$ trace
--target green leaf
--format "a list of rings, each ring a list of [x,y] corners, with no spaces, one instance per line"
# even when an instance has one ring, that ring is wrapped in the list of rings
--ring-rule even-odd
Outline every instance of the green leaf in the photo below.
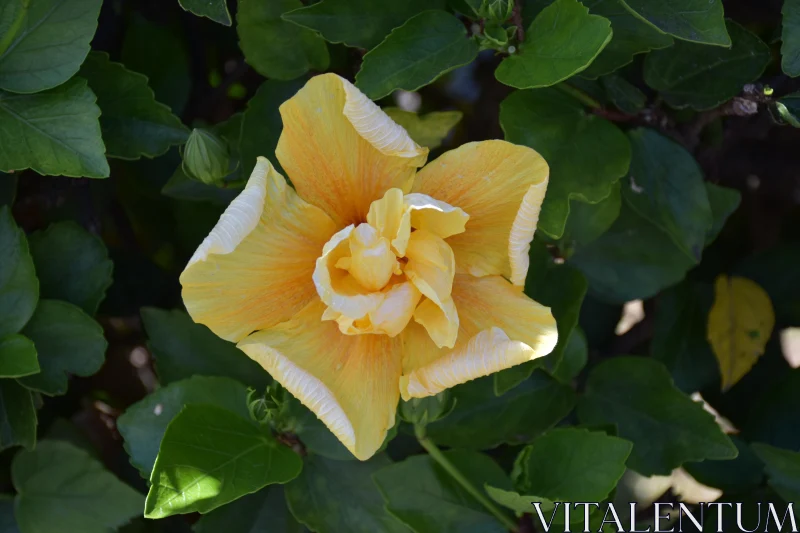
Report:
[[[500,120],[507,141],[531,147],[541,153],[550,166],[550,180],[538,223],[538,229],[555,239],[562,236],[570,208],[570,199],[591,203],[600,202],[611,194],[613,184],[627,173],[631,157],[630,143],[625,135],[614,124],[584,111],[580,103],[571,97],[555,89],[541,89],[514,92],[501,103]]]
[[[144,498],[136,491],[116,478],[86,452],[65,442],[53,441],[41,441],[34,450],[21,452],[15,456],[11,466],[13,483],[18,492],[15,504],[15,515],[21,532],[74,531],[84,533],[107,533],[115,530],[140,514]]]
[[[330,62],[326,43],[314,32],[281,19],[283,13],[302,7],[300,0],[277,0],[269,2],[258,0],[240,0],[237,15],[237,30],[240,41],[240,46],[247,62],[258,72],[267,77],[279,80],[290,80],[298,77],[311,70],[325,70]]]
[[[3,259],[0,263],[0,337],[20,331],[33,314],[39,297],[39,283],[36,276],[33,260],[30,254],[28,242],[23,231],[19,229],[11,215],[11,209],[3,205],[0,209],[0,255]]]
[[[471,62],[477,55],[478,47],[475,41],[467,38],[467,33],[463,23],[454,16],[444,11],[434,10],[421,13],[411,18],[404,24],[391,32],[386,39],[364,56],[362,66],[356,77],[356,86],[372,99],[376,100],[388,95],[398,89],[414,91],[434,81],[444,74],[458,67]]]
[[[588,362],[588,347],[585,335],[579,327],[575,327],[569,337],[560,363],[551,374],[558,380],[563,383],[568,384],[579,375]]]
[[[282,130],[282,121],[279,111],[279,106],[294,95],[303,86],[299,81],[285,82],[266,80],[258,89],[253,97],[248,101],[246,110],[243,117],[240,143],[242,176],[250,176],[255,165],[258,156],[266,156],[274,166],[278,164],[275,154],[275,149]]]
[[[585,6],[576,0],[557,0],[541,11],[525,33],[525,41],[521,43],[519,53],[505,58],[494,73],[499,82],[520,89],[547,87],[563,81],[587,68],[609,42],[612,36],[611,24],[608,19],[597,15],[591,15]]]
[[[36,349],[32,341],[23,335],[17,334],[12,334],[0,338],[0,378],[16,378],[38,373],[40,369],[38,362]]]
[[[198,404],[213,404],[244,417],[249,417],[247,406],[247,390],[244,385],[229,378],[196,376],[162,387],[130,407],[117,419],[117,427],[124,440],[125,447],[131,462],[145,478],[149,478],[158,453],[160,443],[168,425],[185,405]]]
[[[499,533],[507,531],[483,506],[468,493],[428,455],[417,455],[378,471],[373,477],[385,499],[387,510],[416,532],[459,533]],[[511,483],[507,476],[491,458],[483,454],[465,450],[452,450],[444,452],[444,456],[476,487],[482,487],[486,484],[503,489],[511,489]]]
[[[589,375],[585,391],[578,404],[578,416],[583,424],[616,424],[619,436],[634,443],[633,451],[628,462],[629,467],[645,476],[670,474],[672,470],[686,462],[708,459],[734,459],[737,455],[737,449],[715,422],[714,417],[676,388],[666,368],[659,361],[638,357],[615,357],[596,366]]]
[[[0,154],[0,171],[31,169],[41,174],[99,178],[109,176],[109,170],[99,124],[100,109],[95,102],[96,98],[83,79],[77,77],[56,88],[32,95],[16,95],[0,91],[0,143],[5,148]]]
[[[722,230],[727,220],[738,208],[741,202],[741,194],[738,190],[717,185],[709,182],[705,182],[705,186],[713,218],[712,225],[706,234],[705,243],[706,246],[710,245],[717,237]]]
[[[27,12],[29,8],[30,0],[10,0],[3,3],[0,7],[0,54],[6,51],[26,21]]]
[[[198,16],[208,18],[213,21],[227,26],[231,26],[232,22],[230,14],[228,10],[226,0],[178,0],[182,8]]]
[[[731,39],[726,31],[721,0],[674,0],[667,2],[660,0],[620,0],[634,15],[661,31],[682,40],[723,47],[731,46]]]
[[[736,435],[730,435],[731,440],[736,446],[739,453],[736,459],[731,460],[715,461],[707,460],[700,462],[683,464],[683,467],[691,476],[704,485],[717,488],[731,494],[740,494],[751,491],[761,485],[763,479],[764,469],[763,464],[748,444]]]
[[[713,219],[701,169],[692,155],[681,146],[651,129],[639,128],[628,133],[633,153],[629,178],[622,181],[622,193],[625,200],[632,209],[668,234],[678,247],[696,262],[700,261],[707,234],[711,229]]]
[[[194,533],[219,533],[223,531],[234,533],[263,533],[267,532],[282,533],[300,533],[301,527],[288,510],[284,496],[284,489],[280,486],[274,485],[254,493],[244,496],[239,499],[202,516],[195,524],[193,528]],[[304,464],[303,472],[308,468],[308,464]]]
[[[800,76],[800,0],[784,0],[782,8],[782,29],[781,38],[782,42],[781,49],[781,65],[783,72],[792,77]]]
[[[757,456],[765,463],[769,484],[786,502],[792,503],[796,506],[800,505],[800,453],[775,447],[760,443],[754,443],[753,449]]]
[[[188,130],[166,105],[157,102],[145,76],[127,69],[120,63],[112,62],[105,52],[91,52],[80,69],[80,75],[87,79],[92,90],[97,96],[97,104],[101,110],[100,125],[108,156],[124,159],[138,159],[143,155],[151,158],[164,154],[171,146],[181,144],[187,140]]]
[[[380,454],[365,462],[343,462],[312,455],[305,458],[302,474],[285,486],[286,501],[294,516],[311,530],[320,533],[350,532],[355,533],[371,533],[375,532],[402,533],[409,530],[385,509],[384,501],[373,480],[373,474],[392,464],[387,456]]]
[[[578,249],[568,262],[583,272],[589,282],[591,291],[603,299],[613,303],[622,303],[635,299],[645,299],[680,281],[695,263],[675,245],[668,235],[639,215],[624,202],[619,217],[607,232],[594,241]]]
[[[306,407],[294,397],[290,396],[286,401],[286,411],[282,420],[285,424],[287,430],[297,435],[309,452],[328,458],[341,461],[351,461],[357,459],[312,411]],[[386,439],[391,440],[392,434],[391,429]]]
[[[260,427],[228,410],[214,405],[187,405],[170,423],[162,440],[150,480],[151,485],[145,504],[145,518],[162,518],[170,515],[197,512],[205,513],[270,484],[287,482],[297,477],[303,466],[301,459],[294,451],[275,440],[268,428]]]
[[[600,502],[607,498],[619,481],[625,471],[625,465],[633,446],[630,442],[601,432],[591,432],[584,429],[565,428],[552,430],[539,437],[520,452],[515,468],[518,473],[514,481],[518,491],[553,501]]]
[[[515,491],[508,491],[497,488],[487,484],[484,488],[489,496],[498,503],[514,511],[519,514],[530,513],[534,509],[533,502],[540,502],[542,512],[552,512],[555,506],[555,502],[547,499],[528,495],[522,495]]]
[[[397,2],[376,2],[372,0],[326,0],[284,14],[283,19],[318,32],[330,43],[343,43],[348,46],[371,49],[378,45],[395,28],[400,26],[413,16],[424,10],[437,9],[444,9],[446,3],[442,0],[408,0]]]
[[[454,410],[446,417],[427,426],[427,432],[431,439],[440,445],[478,450],[493,448],[504,443],[513,444],[527,441],[550,428],[564,418],[573,408],[576,398],[572,388],[561,384],[541,371],[535,371],[531,377],[501,396],[495,396],[494,380],[492,376],[478,379],[453,388],[451,392],[457,402]]]
[[[560,246],[567,256],[571,255],[574,250],[597,239],[607,231],[618,217],[621,209],[622,199],[620,188],[620,181],[613,183],[609,196],[597,203],[591,204],[574,200],[570,201],[570,211],[563,234],[560,241]]]
[[[673,44],[673,39],[631,13],[623,4],[621,0],[583,0],[582,3],[587,7],[591,13],[605,17],[610,21],[613,34],[611,41],[585,70],[581,72],[581,76],[593,79],[610,73],[632,62],[635,55],[643,53],[656,49],[665,48]]]
[[[0,384],[0,450],[19,445],[28,448],[33,448],[36,442],[37,414],[32,393],[13,379],[1,379]]]
[[[651,354],[667,367],[677,387],[688,394],[715,386],[718,390],[720,374],[717,362],[706,337],[707,322],[713,299],[713,289],[711,285],[687,281],[660,293],[655,311],[653,339],[651,345]]]
[[[18,93],[34,93],[55,87],[64,83],[76,73],[89,52],[89,44],[96,30],[102,0],[30,0],[25,19],[9,44],[0,54],[0,89]]]
[[[573,329],[577,325],[581,306],[588,288],[587,281],[581,272],[568,265],[559,265],[554,263],[549,253],[540,241],[533,241],[530,253],[531,261],[525,284],[525,293],[534,300],[550,308],[557,324],[559,341],[550,354],[542,358],[512,367],[494,374],[496,395],[501,395],[528,379],[536,368],[542,367],[550,374],[559,366],[568,341]]]
[[[195,376],[212,376],[229,377],[262,391],[271,381],[268,375],[259,364],[248,357],[233,344],[218,337],[205,326],[194,322],[188,314],[179,310],[169,311],[155,308],[145,307],[140,310],[144,327],[149,339],[149,346],[153,354],[160,383],[167,384]]]
[[[452,111],[432,112],[422,115],[397,108],[383,108],[387,115],[406,130],[412,139],[419,144],[432,150],[439,147],[452,129],[461,121],[463,114],[459,111]]]
[[[602,77],[601,81],[609,99],[617,108],[626,113],[634,115],[640,112],[645,106],[647,99],[644,93],[621,76],[614,74]]]
[[[577,324],[582,303],[588,288],[587,280],[580,271],[568,265],[554,263],[550,255],[543,246],[534,244],[531,248],[531,255],[538,253],[545,258],[543,262],[533,260],[525,282],[525,293],[536,301],[550,307],[557,322],[559,341],[552,353],[541,359],[543,366],[550,373],[559,365],[569,337],[572,331]]]
[[[241,191],[241,187],[221,187],[205,184],[185,174],[182,165],[178,165],[170,179],[166,182],[161,190],[162,195],[181,200],[186,200],[194,202],[205,202],[215,205],[227,206]]]
[[[658,91],[668,104],[677,108],[690,107],[697,110],[711,109],[739,94],[744,85],[759,78],[770,60],[769,48],[761,39],[733,21],[728,21],[727,25],[733,42],[730,48],[716,47],[684,42],[679,42],[667,49],[657,50],[648,55],[644,64],[644,79],[649,86]]]
[[[128,69],[145,75],[148,79],[148,84],[154,91],[156,100],[167,104],[176,115],[181,115],[188,100],[192,82],[190,75],[188,54],[186,40],[181,26],[173,27],[164,26],[150,22],[134,11],[126,28],[122,44],[121,61]],[[154,61],[155,56],[158,60]]]
[[[22,332],[27,337],[32,340],[36,348],[41,372],[37,374],[21,378],[20,382],[27,387],[51,396],[66,394],[69,375],[88,376],[98,371],[104,362],[107,343],[101,326],[77,306],[63,301],[42,299],[39,303],[34,314]]]
[[[47,229],[33,233],[29,239],[30,247],[40,284],[40,293],[43,298],[64,300],[80,307],[89,315],[94,315],[112,282],[113,262],[109,259],[107,248],[100,238],[90,233],[71,220],[52,224]]]

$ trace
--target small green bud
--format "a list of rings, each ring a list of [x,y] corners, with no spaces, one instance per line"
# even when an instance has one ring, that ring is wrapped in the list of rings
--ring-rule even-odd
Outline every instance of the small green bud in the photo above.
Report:
[[[248,409],[253,420],[263,425],[270,424],[278,431],[282,430],[282,426],[284,422],[283,415],[287,405],[286,390],[278,383],[273,381],[266,389],[263,395],[258,395],[254,389],[249,389],[247,399]]]
[[[513,12],[515,1],[513,0],[483,0],[478,14],[483,18],[501,24],[510,18]]]
[[[229,174],[230,158],[227,146],[224,140],[218,137],[208,130],[195,128],[189,137],[183,151],[183,169],[186,174],[206,184],[216,184]]]
[[[400,416],[403,420],[412,424],[424,426],[430,423],[445,417],[450,413],[455,406],[455,399],[451,397],[448,390],[433,396],[422,398],[412,398],[411,400],[401,402],[400,409]]]

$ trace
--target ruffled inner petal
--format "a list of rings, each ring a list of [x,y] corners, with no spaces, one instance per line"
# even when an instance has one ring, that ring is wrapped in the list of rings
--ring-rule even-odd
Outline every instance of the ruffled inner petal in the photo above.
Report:
[[[401,394],[404,399],[433,395],[451,387],[548,354],[555,346],[558,336],[555,321],[549,309],[530,299],[502,277],[492,276],[478,278],[458,273],[454,280],[452,297],[459,314],[459,328],[457,341],[452,349],[438,347],[421,327],[412,322],[403,333],[404,344],[403,373],[401,380]]]

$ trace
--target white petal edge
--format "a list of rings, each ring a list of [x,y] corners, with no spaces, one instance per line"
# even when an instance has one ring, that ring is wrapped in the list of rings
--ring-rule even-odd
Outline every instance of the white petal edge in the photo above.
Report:
[[[322,381],[300,368],[276,350],[253,339],[249,343],[246,338],[236,346],[262,366],[276,380],[316,415],[351,452],[355,449],[356,438],[353,426],[339,403],[331,391],[326,387]]]
[[[396,123],[378,106],[350,82],[344,78],[340,78],[346,95],[346,99],[343,112],[360,136],[366,140],[382,153],[388,155],[404,157],[414,157],[428,154],[428,149],[420,146],[412,140],[404,128]]]
[[[549,354],[557,343],[558,335],[555,327],[548,333],[542,336],[540,343],[534,348],[520,341],[512,341],[501,328],[494,327],[477,333],[465,346],[439,358],[428,365],[414,370],[409,374],[400,377],[400,390],[402,399],[421,398],[437,394],[449,388]]]
[[[533,239],[537,226],[542,204],[547,189],[548,177],[540,183],[530,186],[523,199],[512,226],[509,236],[509,259],[511,271],[510,278],[511,283],[516,286],[524,286],[529,266],[529,258],[530,244]]]
[[[255,167],[244,189],[228,206],[213,229],[197,249],[188,263],[187,267],[197,262],[206,260],[210,254],[229,254],[257,227],[263,211],[267,195],[267,177],[272,173],[275,178],[272,185],[280,189],[287,186],[285,180],[276,173],[267,159],[263,157],[258,157]]]

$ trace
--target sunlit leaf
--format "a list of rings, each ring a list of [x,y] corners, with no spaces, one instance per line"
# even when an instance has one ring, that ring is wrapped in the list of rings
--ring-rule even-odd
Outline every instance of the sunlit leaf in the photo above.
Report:
[[[268,427],[260,427],[228,410],[209,404],[187,405],[169,425],[160,445],[159,452],[150,478],[151,486],[145,504],[145,516],[149,518],[161,518],[175,514],[209,511],[272,483],[287,483],[301,472],[302,461],[294,451],[275,440]]]

